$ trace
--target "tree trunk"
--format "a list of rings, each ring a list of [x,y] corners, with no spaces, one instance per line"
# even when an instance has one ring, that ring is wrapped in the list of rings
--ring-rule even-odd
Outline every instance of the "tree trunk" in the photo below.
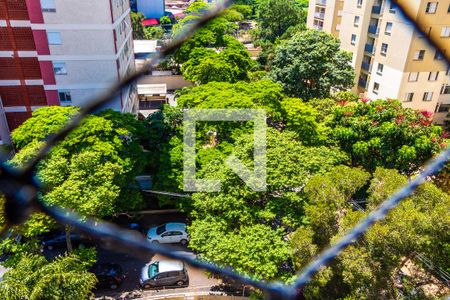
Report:
[[[71,233],[71,229],[73,229],[69,226],[67,225],[65,226],[66,236],[67,252],[70,253],[71,253],[73,249],[71,239],[70,237]]]

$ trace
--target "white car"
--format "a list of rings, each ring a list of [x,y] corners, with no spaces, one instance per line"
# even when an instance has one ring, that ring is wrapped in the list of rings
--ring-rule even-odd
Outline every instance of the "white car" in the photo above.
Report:
[[[167,223],[156,227],[153,227],[148,230],[147,237],[147,241],[154,243],[182,243],[180,244],[185,245],[188,243],[189,239],[188,235],[186,231],[186,224],[182,223]]]

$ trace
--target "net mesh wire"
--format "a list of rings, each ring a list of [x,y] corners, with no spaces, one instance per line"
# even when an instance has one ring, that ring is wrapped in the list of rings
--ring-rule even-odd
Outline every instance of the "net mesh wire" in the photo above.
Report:
[[[36,165],[48,154],[52,146],[62,140],[75,128],[80,124],[84,117],[100,108],[114,97],[117,92],[135,82],[159,62],[182,46],[192,35],[197,30],[222,13],[233,1],[228,0],[216,1],[212,7],[188,25],[165,47],[140,69],[113,85],[106,93],[89,101],[69,123],[57,133],[46,138],[46,142],[31,161],[25,166],[19,169],[13,168],[6,163],[6,156],[2,157],[0,163],[0,190],[6,197],[5,209],[6,225],[2,229],[3,237],[12,226],[19,225],[26,221],[33,212],[43,212],[54,218],[61,224],[72,226],[77,230],[98,239],[115,248],[126,248],[136,255],[150,253],[157,253],[166,257],[183,261],[195,267],[204,269],[214,274],[225,276],[264,291],[267,299],[295,299],[300,297],[302,288],[311,280],[312,276],[336,257],[348,246],[353,243],[369,229],[372,225],[381,220],[404,199],[413,193],[415,189],[431,176],[438,173],[445,165],[450,158],[450,147],[446,148],[426,165],[418,175],[370,213],[340,239],[313,259],[309,264],[299,271],[295,281],[288,285],[277,282],[267,282],[256,280],[238,273],[229,268],[223,268],[214,264],[198,260],[168,246],[148,243],[143,237],[106,221],[81,218],[77,214],[55,206],[49,207],[39,201],[37,195],[41,188],[40,184],[35,178]],[[440,52],[444,58],[448,67],[450,63],[450,51],[442,51],[445,47],[442,40],[437,37],[429,35],[426,29],[430,27],[423,20],[415,17],[412,7],[408,6],[409,1],[397,0],[390,0],[387,4],[395,4],[400,14],[417,32],[421,33],[428,43]]]

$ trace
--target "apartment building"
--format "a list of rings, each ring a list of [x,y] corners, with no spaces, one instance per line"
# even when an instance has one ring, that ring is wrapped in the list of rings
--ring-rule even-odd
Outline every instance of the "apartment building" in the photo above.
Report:
[[[450,72],[441,52],[428,45],[424,36],[409,23],[395,4],[385,0],[310,0],[309,5],[307,27],[325,31],[340,39],[341,48],[352,53],[352,64],[355,69],[356,75],[353,91],[372,99],[384,99],[388,98],[399,99],[405,107],[434,112],[434,121],[439,124],[449,123],[450,97]],[[450,51],[450,0],[408,0],[407,4],[412,14],[418,19],[424,20],[427,25],[424,29],[428,35],[433,35],[443,40],[445,47],[440,51]]]
[[[13,130],[30,117],[32,111],[40,107],[50,105],[64,105],[83,106],[89,100],[106,91],[110,86],[134,70],[134,60],[129,0],[0,0],[0,96],[9,128]],[[119,111],[137,113],[138,105],[136,87],[132,86],[119,92],[111,102],[105,106]]]

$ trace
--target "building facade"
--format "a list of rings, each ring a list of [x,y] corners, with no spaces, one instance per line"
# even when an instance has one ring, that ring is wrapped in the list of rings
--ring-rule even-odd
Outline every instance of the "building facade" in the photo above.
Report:
[[[87,101],[104,92],[115,82],[134,71],[134,60],[129,1],[123,0],[0,0],[0,94],[9,128],[13,130],[31,116],[33,110],[46,105],[64,105],[83,106]],[[136,88],[131,86],[117,94],[115,98],[106,107],[125,112],[137,113],[138,107]]]
[[[405,19],[394,3],[384,0],[312,0],[309,4],[307,27],[325,31],[340,39],[341,48],[352,53],[352,65],[355,69],[356,76],[353,91],[372,99],[384,99],[391,98],[400,100],[404,106],[419,110],[426,110],[435,113],[434,121],[439,124],[449,123],[450,119],[448,115],[450,107],[450,74],[449,69],[441,53],[429,45],[421,33]],[[446,48],[440,51],[450,51],[450,1],[409,0],[406,4],[412,13],[417,18],[425,21],[428,26],[425,30],[427,34],[443,39]]]

